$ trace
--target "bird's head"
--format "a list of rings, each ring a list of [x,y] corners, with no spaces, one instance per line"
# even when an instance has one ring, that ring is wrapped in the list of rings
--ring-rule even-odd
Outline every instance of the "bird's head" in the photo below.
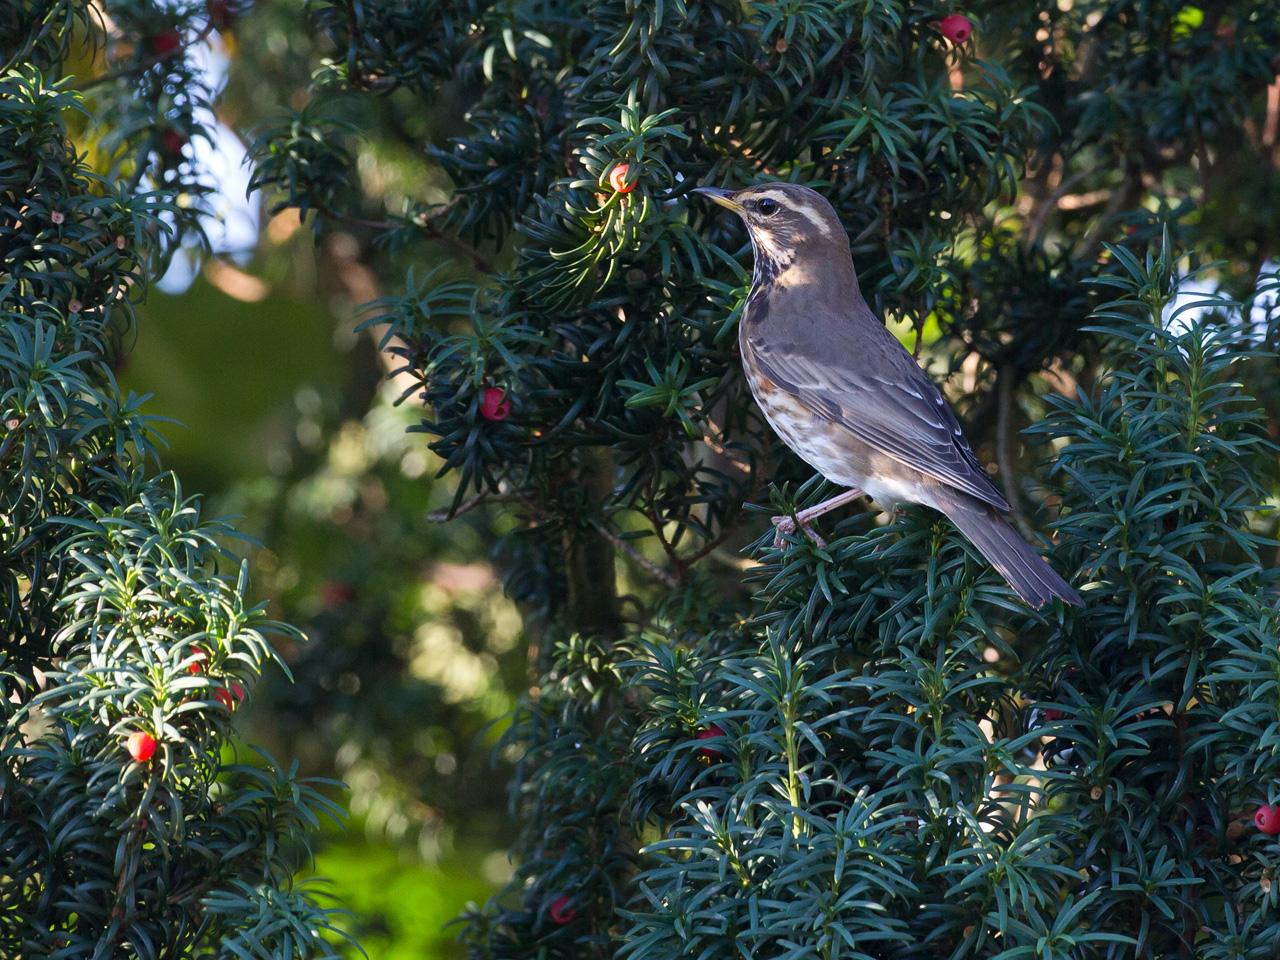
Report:
[[[706,196],[738,214],[746,224],[758,257],[765,257],[784,267],[793,262],[801,252],[811,253],[834,247],[848,255],[848,237],[833,206],[819,192],[800,184],[785,182],[765,182],[734,191],[710,187],[695,188],[693,192]]]

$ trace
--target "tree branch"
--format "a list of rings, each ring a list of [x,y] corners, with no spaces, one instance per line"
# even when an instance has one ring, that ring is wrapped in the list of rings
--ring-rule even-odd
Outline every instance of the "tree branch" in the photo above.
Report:
[[[144,73],[152,67],[166,62],[177,57],[193,45],[204,42],[213,31],[213,25],[211,20],[189,43],[184,43],[172,49],[147,57],[135,64],[102,74],[85,82],[80,88],[83,93],[97,86]]]
[[[472,246],[454,235],[442,230],[433,223],[434,217],[445,212],[453,206],[451,202],[430,218],[399,221],[383,219],[379,220],[358,217],[337,211],[325,204],[313,203],[312,209],[338,223],[374,230],[387,231],[406,225],[417,227],[430,239],[444,243],[468,258],[476,269],[484,273],[495,273],[495,268],[492,262]]]
[[[645,557],[626,540],[609,530],[603,522],[593,521],[592,526],[618,550],[624,553],[639,566],[670,589],[675,589],[681,583],[678,577],[656,563]]]
[[[622,633],[622,624],[617,591],[614,545],[595,525],[576,527],[567,524],[565,532],[565,573],[568,584],[568,603],[572,623],[584,634],[614,638]],[[608,450],[596,448],[584,451],[578,481],[586,495],[588,512],[604,502],[612,490],[611,466]]]
[[[1031,528],[1023,510],[1014,467],[1013,444],[1013,432],[1015,428],[1013,420],[1014,396],[1017,378],[1015,369],[1010,363],[1000,366],[997,381],[997,430],[996,442],[998,463],[1006,496],[1011,508],[1010,513],[1025,536]]]

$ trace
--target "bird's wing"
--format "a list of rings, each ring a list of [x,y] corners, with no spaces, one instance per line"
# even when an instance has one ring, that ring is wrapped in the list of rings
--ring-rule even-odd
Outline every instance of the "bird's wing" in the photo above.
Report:
[[[748,336],[752,351],[762,373],[819,415],[846,428],[859,439],[900,462],[1004,511],[1011,509],[973,453],[954,414],[941,393],[904,347],[871,315],[853,329],[846,318],[842,324],[822,324],[823,335],[819,341],[803,335]]]

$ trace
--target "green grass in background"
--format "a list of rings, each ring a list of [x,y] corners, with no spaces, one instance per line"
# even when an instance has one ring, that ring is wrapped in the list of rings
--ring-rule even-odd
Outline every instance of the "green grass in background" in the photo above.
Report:
[[[481,902],[493,892],[494,886],[482,877],[476,867],[480,854],[445,859],[430,865],[410,859],[406,852],[353,832],[326,842],[316,856],[315,873],[333,881],[327,888],[341,899],[341,905],[352,912],[343,925],[355,935],[371,960],[455,960],[463,955],[461,946],[454,941],[452,929],[444,929],[472,901]]]

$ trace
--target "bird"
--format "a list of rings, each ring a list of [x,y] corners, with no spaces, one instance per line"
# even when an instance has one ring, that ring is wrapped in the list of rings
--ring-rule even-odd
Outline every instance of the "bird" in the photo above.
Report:
[[[1004,578],[1027,605],[1038,609],[1055,598],[1080,607],[1083,599],[1007,521],[1010,506],[975,455],[945,397],[901,343],[875,315],[861,294],[846,232],[834,207],[820,192],[799,183],[771,181],[735,190],[698,186],[693,191],[736,213],[745,223],[754,252],[753,279],[739,325],[739,345],[746,382],[770,426],[791,450],[829,481],[846,490],[795,515],[773,518],[778,545],[798,528],[821,544],[811,525],[818,517],[864,496],[895,513],[902,503],[921,504],[943,513]]]

